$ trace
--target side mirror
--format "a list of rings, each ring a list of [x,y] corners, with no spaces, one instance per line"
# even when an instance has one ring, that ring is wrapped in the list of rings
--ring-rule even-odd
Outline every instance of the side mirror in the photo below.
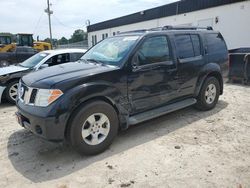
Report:
[[[49,65],[47,64],[42,64],[39,68],[39,69],[43,69],[49,67]]]
[[[139,65],[139,58],[137,52],[133,57],[131,63],[132,69],[137,69]]]

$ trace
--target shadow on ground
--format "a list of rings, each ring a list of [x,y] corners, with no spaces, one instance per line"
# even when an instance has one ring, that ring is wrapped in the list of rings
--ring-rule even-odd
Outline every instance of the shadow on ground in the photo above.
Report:
[[[2,101],[0,104],[0,109],[3,109],[9,107],[15,107],[15,105],[13,104],[11,104],[5,101]]]
[[[117,154],[124,152],[137,146],[154,140],[158,138],[169,134],[169,133],[186,126],[201,119],[207,118],[226,108],[229,104],[224,101],[220,101],[214,110],[206,112],[201,112],[196,110],[191,107],[160,117],[132,127],[127,130],[120,133],[115,141],[107,151],[97,156],[81,156],[78,154],[65,143],[54,143],[48,142],[37,137],[25,130],[15,132],[9,137],[8,144],[8,156],[14,168],[21,174],[33,182],[42,182],[52,180],[63,177],[79,170],[87,167],[95,162],[100,161]]]

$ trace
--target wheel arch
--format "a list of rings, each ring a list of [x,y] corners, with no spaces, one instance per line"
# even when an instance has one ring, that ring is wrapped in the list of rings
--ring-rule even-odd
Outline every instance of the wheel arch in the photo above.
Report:
[[[70,110],[69,117],[67,119],[66,128],[65,126],[64,135],[67,140],[68,135],[67,134],[69,131],[70,127],[70,123],[74,117],[77,111],[81,108],[89,103],[96,101],[100,101],[105,102],[110,105],[114,108],[117,114],[117,116],[119,120],[119,127],[122,129],[126,129],[122,127],[125,126],[123,127],[127,126],[126,121],[126,120],[123,115],[121,115],[122,113],[120,109],[117,105],[115,101],[110,97],[101,95],[97,95],[89,97],[88,97],[83,100],[76,106]]]
[[[223,93],[223,80],[222,76],[220,72],[216,70],[214,70],[209,72],[208,72],[204,75],[199,77],[197,83],[196,91],[195,92],[195,96],[198,96],[202,87],[202,86],[206,79],[210,77],[214,77],[219,81],[220,87],[220,95],[224,94]]]

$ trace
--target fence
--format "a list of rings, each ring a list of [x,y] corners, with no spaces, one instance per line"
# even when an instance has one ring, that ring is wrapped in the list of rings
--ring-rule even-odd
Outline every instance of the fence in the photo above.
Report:
[[[73,48],[88,49],[88,41],[86,41],[88,40],[84,41],[73,43],[62,45],[58,45],[54,48],[58,49]]]

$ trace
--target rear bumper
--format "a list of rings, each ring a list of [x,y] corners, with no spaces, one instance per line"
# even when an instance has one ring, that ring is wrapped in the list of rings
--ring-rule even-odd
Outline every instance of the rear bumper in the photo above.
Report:
[[[0,104],[2,100],[3,93],[6,87],[4,87],[0,86]]]
[[[20,102],[17,102],[17,106],[18,110],[16,114],[18,118],[18,122],[21,126],[30,131],[36,135],[50,141],[60,141],[64,140],[64,136],[66,125],[65,115],[61,115],[57,117],[46,115],[42,115],[40,114],[45,114],[40,111],[41,108],[31,107],[26,106],[25,111],[22,109],[22,105],[20,105]]]

